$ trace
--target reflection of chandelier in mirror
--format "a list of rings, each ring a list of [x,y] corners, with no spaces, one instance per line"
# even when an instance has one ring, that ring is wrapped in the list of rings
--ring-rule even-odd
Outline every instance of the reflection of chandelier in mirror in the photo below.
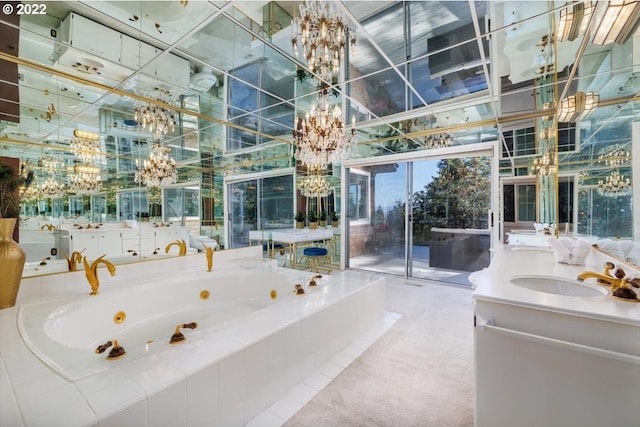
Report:
[[[149,155],[149,159],[144,161],[142,165],[136,159],[136,169],[134,181],[137,183],[141,183],[149,187],[164,187],[177,181],[177,173],[176,162],[168,155],[169,149],[164,147],[159,143],[155,143],[153,148]]]
[[[598,161],[608,166],[613,167],[618,167],[631,161],[631,154],[628,150],[623,149],[621,145],[616,145],[614,146],[610,146],[605,149],[601,151],[601,153],[598,157]]]
[[[443,148],[449,146],[453,144],[453,140],[452,136],[448,133],[438,133],[440,134],[430,135],[425,137],[424,141],[427,148]]]
[[[624,176],[620,174],[617,169],[612,171],[610,175],[606,176],[605,180],[598,180],[598,194],[609,197],[616,197],[631,194],[631,183],[629,178],[624,178]]]
[[[90,163],[98,159],[101,154],[100,140],[100,136],[98,133],[75,129],[73,132],[74,138],[70,144],[73,151],[74,155],[78,157],[81,161]]]
[[[19,189],[20,199],[25,202],[29,203],[30,202],[35,202],[41,198],[40,190],[36,185],[32,185],[26,188],[22,185]]]
[[[538,158],[535,158],[533,162],[532,169],[532,173],[536,175],[543,176],[548,176],[556,174],[556,169],[555,154],[548,152]]]
[[[73,173],[70,174],[70,191],[81,194],[97,193],[101,188],[101,181],[100,168],[93,165],[75,165],[73,168]]]
[[[342,119],[342,112],[339,106],[335,104],[331,112],[327,91],[323,90],[318,95],[318,99],[304,119],[299,119],[293,134],[296,147],[296,159],[308,167],[326,168],[330,163],[339,163],[349,155],[349,144],[355,133],[354,122],[348,137],[345,130],[345,125]]]
[[[293,18],[292,27],[292,43],[295,55],[298,56],[298,39],[300,38],[302,49],[310,71],[317,74],[320,78],[328,82],[332,82],[332,76],[339,73],[341,60],[344,56],[345,44],[349,41],[352,51],[355,47],[356,39],[354,31],[348,26],[344,18],[340,16],[333,1],[311,1],[307,0],[304,4],[300,4],[300,17]]]
[[[583,92],[577,92],[576,94],[568,97],[561,100],[558,111],[558,122],[573,122],[577,120],[586,118],[599,104],[599,94],[592,92],[585,93]]]
[[[64,193],[64,186],[60,184],[52,177],[48,177],[44,182],[40,188],[40,192],[46,197],[51,198],[56,198],[61,197]]]
[[[175,111],[169,109],[162,105],[150,104],[139,104],[135,106],[134,119],[150,132],[154,134],[158,138],[165,135],[169,132],[173,132],[177,123],[177,115]],[[156,87],[149,97],[154,99],[160,103],[174,105],[175,103],[169,91]]]
[[[319,197],[328,197],[331,193],[331,188],[325,176],[317,175],[310,175],[298,179],[297,186],[300,192],[303,196],[312,198]]]

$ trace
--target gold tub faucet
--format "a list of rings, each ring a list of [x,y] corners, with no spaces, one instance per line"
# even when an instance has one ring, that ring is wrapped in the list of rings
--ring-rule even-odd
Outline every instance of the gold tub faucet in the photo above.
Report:
[[[177,240],[168,244],[165,248],[165,253],[168,253],[171,247],[175,245],[179,248],[179,256],[181,256],[186,255],[187,251],[187,247],[186,243],[182,238],[181,240]]]
[[[75,251],[68,257],[64,254],[67,262],[68,270],[69,271],[77,271],[77,264],[83,261],[82,253],[85,249],[81,250],[83,251]]]
[[[90,295],[98,295],[99,285],[98,273],[97,271],[99,264],[104,264],[107,268],[111,276],[115,276],[116,269],[114,265],[110,262],[104,259],[106,253],[98,258],[90,264],[89,263],[86,256],[83,257],[83,263],[86,277],[91,287],[91,291]]]

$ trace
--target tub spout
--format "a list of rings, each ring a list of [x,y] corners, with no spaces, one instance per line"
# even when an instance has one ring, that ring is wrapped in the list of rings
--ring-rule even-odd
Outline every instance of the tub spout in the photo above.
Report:
[[[104,259],[106,253],[98,258],[90,264],[89,263],[86,256],[83,257],[83,263],[86,277],[91,287],[91,291],[90,295],[97,295],[99,290],[99,286],[98,269],[99,264],[104,264],[107,268],[111,276],[114,276],[116,271],[115,266],[110,262]]]
[[[120,346],[117,340],[111,340],[102,345],[100,345],[95,349],[95,353],[98,354],[104,353],[109,347],[112,347],[107,356],[107,360],[115,360],[124,357],[126,354],[124,347]]]
[[[181,239],[182,240],[177,240],[168,244],[165,248],[165,253],[168,253],[171,247],[175,245],[179,248],[179,254],[177,255],[181,256],[186,255],[187,251],[187,246],[185,241]]]
[[[177,326],[174,333],[171,337],[169,343],[172,344],[176,344],[184,342],[186,338],[185,337],[183,333],[181,331],[182,328],[194,329],[198,326],[196,322],[193,322],[189,323],[181,324]]]

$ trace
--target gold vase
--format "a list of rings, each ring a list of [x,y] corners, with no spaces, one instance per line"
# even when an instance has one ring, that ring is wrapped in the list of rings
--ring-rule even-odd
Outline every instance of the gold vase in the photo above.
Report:
[[[0,269],[2,276],[0,280],[0,309],[11,307],[15,305],[24,267],[26,255],[24,251],[16,241],[12,238],[17,218],[0,218]]]

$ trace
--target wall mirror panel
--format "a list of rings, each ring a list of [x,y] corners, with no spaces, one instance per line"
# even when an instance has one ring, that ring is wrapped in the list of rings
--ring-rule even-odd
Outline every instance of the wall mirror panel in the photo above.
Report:
[[[555,224],[559,233],[638,240],[640,234],[637,166],[639,132],[636,124],[640,61],[640,38],[634,21],[615,42],[593,43],[608,2],[587,2],[596,8],[584,32],[557,41],[560,13],[574,4],[466,1],[436,2],[335,2],[336,10],[357,30],[355,50],[346,54],[345,65],[334,82],[321,79],[291,47],[291,20],[299,15],[301,2],[47,1],[44,15],[0,15],[0,78],[4,88],[0,96],[0,157],[17,159],[36,175],[33,191],[22,198],[21,239],[33,262],[64,257],[54,235],[63,228],[105,235],[114,228],[133,233],[112,244],[110,257],[126,262],[141,261],[154,252],[176,256],[154,238],[160,229],[170,239],[205,236],[216,240],[220,250],[246,240],[239,225],[228,221],[237,212],[228,188],[256,180],[266,194],[251,226],[259,230],[277,223],[292,227],[294,212],[330,203],[306,200],[295,185],[306,172],[296,161],[292,135],[298,118],[305,116],[322,86],[330,89],[331,103],[341,106],[346,124],[354,120],[356,132],[351,145],[351,157],[406,156],[426,150],[464,151],[472,144],[494,142],[499,145],[502,211],[500,219],[501,235],[514,228],[532,230],[534,222]],[[154,188],[135,173],[153,156],[165,156],[176,164],[176,179]],[[579,94],[598,93],[599,101],[595,109],[559,119],[561,102]],[[335,209],[341,206],[340,164],[334,164],[329,172]],[[293,171],[291,182],[266,184],[280,171]],[[351,214],[350,200],[344,200],[343,220]],[[280,188],[288,195],[281,203]]]

